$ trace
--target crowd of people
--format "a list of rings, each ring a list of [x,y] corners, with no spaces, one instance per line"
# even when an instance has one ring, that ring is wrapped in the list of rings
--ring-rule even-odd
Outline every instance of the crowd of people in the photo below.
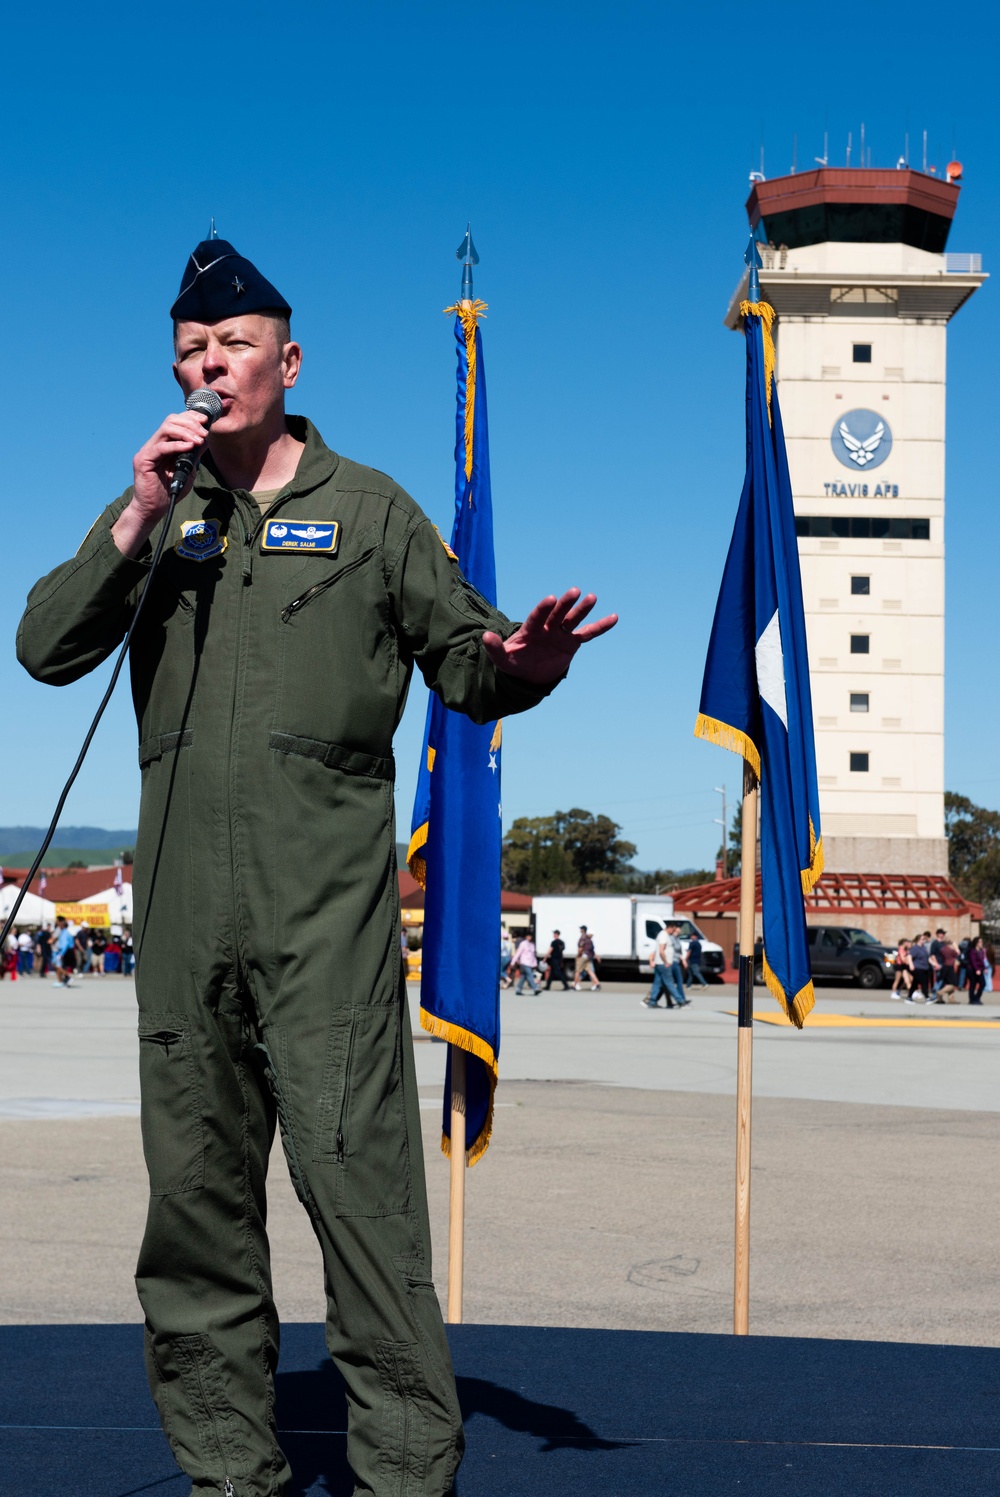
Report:
[[[515,994],[523,994],[526,985],[536,995],[540,990],[539,977],[545,979],[545,991],[549,991],[554,981],[560,982],[564,991],[568,991],[571,985],[566,967],[566,945],[559,930],[554,930],[547,952],[539,959],[536,945],[530,933],[523,936],[515,945],[507,931],[501,928],[500,965],[500,987],[508,990],[516,983]],[[596,969],[599,960],[592,936],[585,925],[580,927],[572,984],[574,991],[581,991],[584,979],[588,981],[590,991],[599,991],[601,986]]]
[[[597,971],[600,961],[591,932],[582,924],[579,934],[573,971],[569,973],[566,966],[566,944],[559,930],[554,930],[547,951],[540,957],[533,937],[528,932],[515,944],[507,932],[501,929],[500,986],[505,989],[514,988],[516,996],[524,993],[526,987],[536,995],[541,989],[539,978],[544,979],[544,989],[549,992],[554,981],[561,983],[562,991],[581,991],[586,980],[590,991],[599,991],[601,986]],[[708,985],[701,970],[702,944],[696,935],[687,940],[682,939],[680,922],[670,921],[660,933],[648,960],[653,973],[653,988],[642,1002],[646,1008],[660,1007],[660,994],[666,999],[666,1008],[683,1007],[690,1001],[685,991],[695,985],[704,990]]]
[[[992,976],[996,962],[994,950],[980,935],[955,942],[945,929],[939,927],[933,937],[928,930],[899,940],[894,959],[894,977],[889,997],[911,1005],[961,1003],[963,993],[971,1006],[982,1006],[983,992],[993,992]],[[554,930],[547,950],[541,956],[530,932],[515,941],[505,930],[501,930],[500,987],[520,993],[549,991],[554,983],[579,991],[586,980],[592,992],[601,989],[596,967],[600,960],[587,927],[581,925],[573,970],[567,968],[566,944],[559,930]],[[653,979],[651,990],[641,1001],[644,1007],[673,1009],[688,1005],[691,986],[708,987],[701,969],[702,946],[697,937],[684,941],[679,922],[672,921],[661,931],[649,959]]]
[[[981,1007],[983,991],[993,992],[992,975],[995,964],[995,953],[979,935],[963,939],[956,944],[943,928],[939,928],[932,939],[930,931],[919,933],[911,939],[904,938],[899,941],[894,960],[894,977],[889,997],[914,1006],[920,997],[925,1004],[959,1003],[961,992],[967,991],[969,1005]]]
[[[17,935],[9,934],[0,963],[0,977],[15,981],[19,978],[55,976],[54,987],[73,987],[77,977],[111,974],[130,976],[134,969],[134,950],[131,932],[70,924],[64,917],[57,917],[54,925],[45,924],[33,930],[23,930]]]

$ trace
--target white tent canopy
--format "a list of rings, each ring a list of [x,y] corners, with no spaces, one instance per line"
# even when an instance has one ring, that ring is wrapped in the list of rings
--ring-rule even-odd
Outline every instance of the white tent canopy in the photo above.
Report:
[[[30,926],[52,924],[55,918],[55,903],[30,892],[26,895],[16,918],[15,926]],[[0,923],[7,920],[19,892],[19,886],[6,882],[0,890]]]
[[[83,902],[89,904],[107,905],[109,917],[112,925],[132,925],[132,884],[125,880],[120,897],[112,887],[88,895]]]

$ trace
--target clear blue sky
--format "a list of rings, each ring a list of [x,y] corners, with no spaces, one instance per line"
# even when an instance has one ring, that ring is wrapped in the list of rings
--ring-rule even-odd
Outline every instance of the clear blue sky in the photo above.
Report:
[[[778,2],[759,8],[751,42],[745,5],[479,3],[116,5],[19,7],[8,21],[3,114],[5,429],[0,675],[4,716],[0,824],[46,822],[108,670],[61,692],[32,683],[14,661],[13,634],[30,584],[74,550],[100,508],[130,483],[131,455],[175,402],[167,311],[187,256],[215,214],[220,232],[257,263],[290,300],[307,359],[292,407],[311,415],[331,447],[394,474],[446,533],[451,526],[454,363],[451,327],[440,311],[459,291],[455,251],[470,217],[482,259],[475,289],[491,306],[485,331],[501,606],[518,617],[543,593],[578,582],[623,616],[615,633],[592,646],[548,703],[507,726],[504,772],[505,819],[579,806],[612,814],[639,848],[639,866],[707,866],[717,845],[715,784],[738,785],[737,759],[692,738],[708,631],[743,473],[743,344],[721,322],[742,265],[748,173],[764,144],[766,173],[777,176],[821,153],[825,126],[835,163],[864,120],[874,165],[895,163],[908,128],[915,163],[923,129],[939,171],[956,150],[966,175],[950,248],[979,251],[995,271],[1000,175],[994,72],[997,19],[987,6],[968,19],[927,4],[878,4],[836,12]],[[996,501],[997,289],[991,281],[951,325],[949,348],[947,785],[1000,807],[994,650]],[[138,798],[134,719],[121,689],[67,809],[67,822],[134,825]],[[397,740],[400,835],[408,829],[425,696],[417,686]]]

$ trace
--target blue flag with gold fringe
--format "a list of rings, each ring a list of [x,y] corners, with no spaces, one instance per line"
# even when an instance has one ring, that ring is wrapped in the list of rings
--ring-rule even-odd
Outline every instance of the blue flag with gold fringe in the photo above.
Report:
[[[769,989],[798,1028],[814,1003],[803,899],[822,875],[823,857],[804,609],[791,487],[774,375],[773,308],[763,301],[741,302],[747,354],[747,465],[743,490],[721,586],[706,662],[696,735],[732,749],[749,762],[761,783],[761,859],[764,978]]]
[[[448,710],[433,693],[429,703],[408,855],[409,869],[425,889],[420,1015],[422,1027],[467,1051],[466,1100],[466,1147],[468,1164],[475,1164],[489,1145],[500,1044],[499,975],[501,820],[500,789],[501,723],[475,724],[463,714]],[[482,301],[464,300],[455,306],[458,373],[455,516],[450,543],[466,577],[490,603],[497,603],[486,397],[479,318],[486,309]],[[450,1155],[451,1048],[445,1081],[442,1148]]]

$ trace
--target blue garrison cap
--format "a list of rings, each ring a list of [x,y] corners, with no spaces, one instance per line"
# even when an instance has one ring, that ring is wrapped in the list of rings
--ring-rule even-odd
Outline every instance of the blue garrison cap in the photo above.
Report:
[[[291,308],[283,297],[249,260],[240,255],[229,242],[217,237],[201,241],[191,254],[185,267],[178,296],[169,310],[172,319],[210,324],[243,314],[276,311],[290,318]]]

